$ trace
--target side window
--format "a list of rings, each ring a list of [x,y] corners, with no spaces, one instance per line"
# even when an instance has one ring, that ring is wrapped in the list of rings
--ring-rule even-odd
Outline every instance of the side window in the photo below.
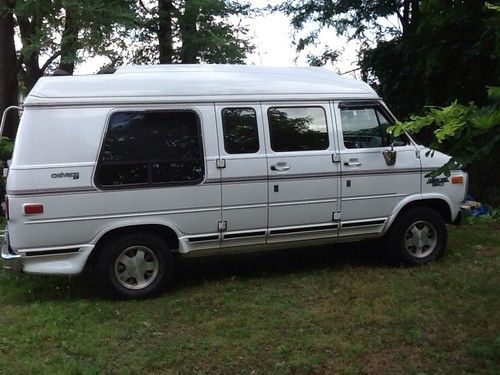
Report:
[[[373,107],[368,108],[341,109],[341,121],[343,133],[344,144],[346,148],[354,149],[355,148],[372,148],[389,146],[391,142],[390,136],[386,131],[391,122],[377,109]],[[406,135],[395,139],[394,145],[399,146],[407,144]]]
[[[295,151],[323,150],[328,148],[329,144],[325,110],[321,107],[273,107],[268,109],[268,117],[270,136],[271,149],[276,152]]]
[[[97,166],[96,175],[96,184],[105,187],[145,186],[167,184],[192,184],[202,181],[204,174],[204,161],[199,122],[196,114],[191,111],[131,111],[114,113],[110,119]]]
[[[224,149],[229,154],[236,154],[255,153],[259,151],[259,144],[257,118],[255,110],[251,108],[224,108],[221,113],[222,117],[222,122],[224,137]]]

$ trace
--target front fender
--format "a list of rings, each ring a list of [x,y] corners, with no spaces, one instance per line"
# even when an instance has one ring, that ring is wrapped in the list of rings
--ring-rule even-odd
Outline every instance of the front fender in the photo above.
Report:
[[[445,202],[449,209],[451,214],[451,221],[454,221],[458,215],[459,209],[458,207],[454,209],[451,200],[446,195],[438,193],[426,193],[422,194],[414,194],[407,196],[398,203],[392,212],[389,218],[386,223],[383,233],[384,234],[386,233],[402,210],[409,205],[417,203],[417,205],[422,204],[427,200],[440,200]]]

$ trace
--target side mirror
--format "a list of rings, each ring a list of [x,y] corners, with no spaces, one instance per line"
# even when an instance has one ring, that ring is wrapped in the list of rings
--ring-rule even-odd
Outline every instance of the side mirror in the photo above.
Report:
[[[391,149],[389,150],[384,150],[382,153],[386,162],[386,164],[390,166],[395,165],[396,161],[397,153],[398,152],[393,149],[393,144],[391,144]]]

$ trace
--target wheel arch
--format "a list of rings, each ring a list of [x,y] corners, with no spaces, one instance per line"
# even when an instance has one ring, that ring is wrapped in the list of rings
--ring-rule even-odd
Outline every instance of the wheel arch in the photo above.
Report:
[[[179,245],[179,235],[173,228],[167,225],[156,223],[147,224],[130,224],[118,225],[112,228],[109,228],[98,235],[95,240],[95,245],[86,263],[86,267],[92,266],[95,262],[99,253],[108,241],[119,236],[132,233],[152,233],[157,235],[163,239],[173,249],[178,249]]]
[[[438,213],[443,219],[446,223],[451,224],[453,221],[453,216],[451,207],[451,203],[447,197],[443,196],[425,196],[419,195],[417,196],[412,196],[400,202],[400,203],[395,209],[388,222],[386,227],[386,231],[388,230],[401,214],[412,208],[419,207],[426,207],[432,209]]]

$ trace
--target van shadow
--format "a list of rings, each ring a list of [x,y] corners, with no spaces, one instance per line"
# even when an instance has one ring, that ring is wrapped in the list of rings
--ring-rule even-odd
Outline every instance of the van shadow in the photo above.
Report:
[[[351,244],[340,244],[317,247],[306,247],[241,254],[233,254],[194,258],[187,258],[179,257],[175,258],[174,273],[170,291],[177,290],[202,284],[207,281],[221,280],[234,277],[242,279],[263,278],[293,273],[306,273],[310,271],[322,269],[339,269],[347,266],[352,267],[386,267],[389,263],[381,243],[376,241],[367,241]],[[4,284],[8,295],[4,295],[4,302],[15,305],[25,305],[33,302],[48,301],[69,301],[82,299],[91,300],[105,300],[106,298],[101,295],[91,277],[44,277],[24,275],[6,277],[7,284],[12,284],[12,288]],[[163,296],[168,296],[168,290]]]
[[[299,273],[322,269],[339,269],[346,266],[355,267],[385,267],[390,264],[387,254],[380,241],[364,241],[359,243],[339,244],[316,247],[306,247],[241,254],[233,254],[194,258],[185,258],[179,257],[176,261],[172,288],[177,289],[198,284],[203,282],[235,277],[248,279],[255,278],[262,278],[293,273]]]

